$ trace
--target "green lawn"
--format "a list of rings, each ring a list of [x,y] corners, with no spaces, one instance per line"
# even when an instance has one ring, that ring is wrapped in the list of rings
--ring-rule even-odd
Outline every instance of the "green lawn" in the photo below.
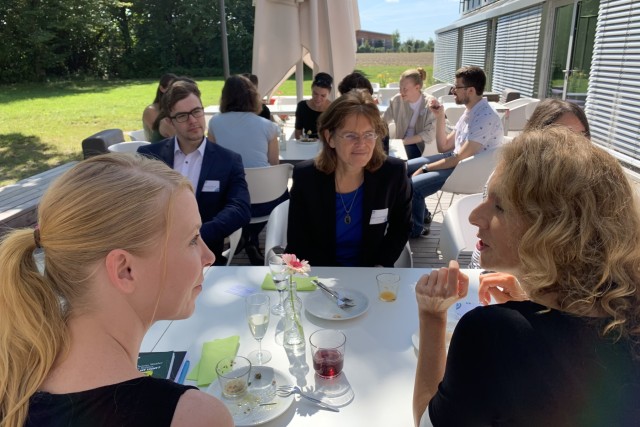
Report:
[[[142,129],[141,117],[143,109],[153,100],[158,80],[128,80],[117,81],[65,82],[0,86],[0,167],[0,187],[66,162],[82,159],[81,140],[104,129],[117,128],[127,131]],[[218,104],[223,82],[221,78],[198,79],[204,105]],[[389,81],[397,81],[399,76],[407,67],[386,65],[361,68],[373,82],[380,81],[382,77]],[[295,95],[295,80],[288,80],[279,89],[278,93],[284,95]],[[305,96],[310,96],[310,80],[304,83]],[[427,73],[431,76],[430,66]]]

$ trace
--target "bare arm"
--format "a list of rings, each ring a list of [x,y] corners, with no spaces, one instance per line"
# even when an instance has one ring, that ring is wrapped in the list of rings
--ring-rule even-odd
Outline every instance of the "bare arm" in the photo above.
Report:
[[[279,164],[279,153],[278,136],[276,135],[269,141],[268,146],[267,155],[269,164],[273,166]]]
[[[509,301],[521,301],[528,300],[528,296],[521,286],[516,277],[507,273],[496,272],[494,273],[480,274],[479,298],[483,305],[488,305],[491,301],[492,296],[497,303],[503,303]]]
[[[429,100],[429,109],[435,117],[435,137],[438,150],[441,154],[452,150],[455,148],[455,131],[453,131],[447,135],[446,130],[446,119],[443,106],[434,99]]]
[[[457,155],[448,157],[428,164],[428,170],[430,171],[453,168],[461,161],[478,153],[482,149],[483,145],[474,141],[466,141]],[[424,173],[420,167],[412,176],[416,176]]]
[[[413,408],[414,422],[417,427],[421,418],[430,401],[437,391],[438,386],[444,377],[446,361],[446,345],[445,341],[447,317],[447,310],[456,301],[466,296],[468,289],[469,280],[467,276],[460,272],[458,263],[450,260],[449,267],[431,271],[429,276],[422,276],[416,286],[416,297],[418,304],[420,331],[420,341],[414,387],[413,400]]]

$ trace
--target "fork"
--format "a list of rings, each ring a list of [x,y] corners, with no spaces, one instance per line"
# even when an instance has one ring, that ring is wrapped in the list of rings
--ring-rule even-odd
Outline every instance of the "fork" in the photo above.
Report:
[[[340,308],[351,307],[355,306],[354,302],[351,298],[342,296],[337,292],[329,288],[325,285],[317,280],[312,280],[312,283],[319,287],[330,295],[336,299],[337,303]]]
[[[287,397],[293,394],[298,394],[302,397],[307,399],[315,403],[321,407],[335,412],[339,412],[339,409],[325,403],[320,400],[303,393],[301,389],[297,386],[289,385],[279,386],[276,391],[276,394],[281,397]]]

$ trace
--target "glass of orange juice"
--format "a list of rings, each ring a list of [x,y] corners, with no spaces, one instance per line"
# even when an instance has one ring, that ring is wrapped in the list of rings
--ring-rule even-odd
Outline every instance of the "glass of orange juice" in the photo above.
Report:
[[[397,274],[389,273],[381,273],[376,276],[379,290],[379,299],[386,302],[391,302],[396,300],[397,294],[400,278]]]

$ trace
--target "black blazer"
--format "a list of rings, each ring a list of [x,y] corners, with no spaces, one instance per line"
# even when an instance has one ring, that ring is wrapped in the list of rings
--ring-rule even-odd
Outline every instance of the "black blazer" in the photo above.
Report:
[[[195,194],[202,222],[201,233],[203,240],[219,259],[223,250],[224,238],[236,230],[248,224],[251,217],[249,192],[245,178],[243,163],[240,155],[211,142],[207,139],[201,170]],[[138,152],[164,161],[169,167],[173,168],[174,164],[175,137],[171,137],[155,143],[139,147]],[[202,191],[205,181],[219,181],[219,191]]]
[[[364,171],[363,225],[359,266],[370,266],[381,265],[387,267],[392,267],[404,248],[411,230],[411,212],[412,186],[407,174],[406,163],[399,159],[387,158],[381,168],[374,172]],[[294,254],[299,258],[308,260],[312,266],[337,266],[336,255],[336,213],[334,173],[326,174],[316,169],[312,159],[296,165],[293,172],[293,184],[290,195],[286,252]],[[388,209],[388,222],[374,225],[370,224],[372,210]]]

